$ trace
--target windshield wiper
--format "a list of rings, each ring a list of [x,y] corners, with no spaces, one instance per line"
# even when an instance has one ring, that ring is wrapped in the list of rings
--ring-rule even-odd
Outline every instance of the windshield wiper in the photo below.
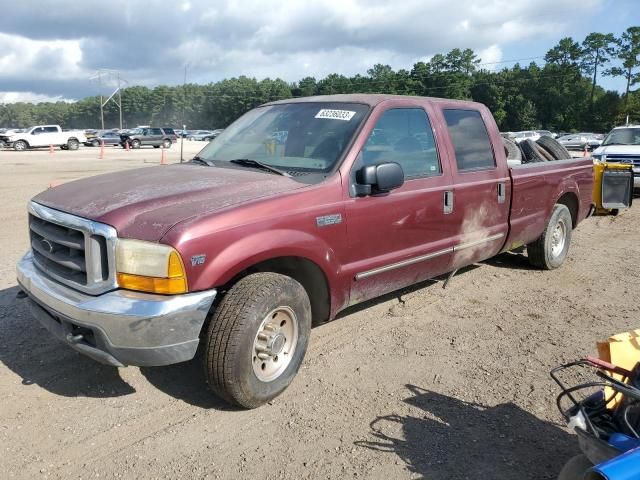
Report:
[[[195,163],[199,163],[208,166],[214,166],[214,164],[207,160],[206,160],[199,156],[195,156],[189,161]]]
[[[270,165],[251,159],[233,159],[228,162],[238,165],[257,168],[261,168],[280,175],[288,177],[291,177],[291,175],[284,171]]]

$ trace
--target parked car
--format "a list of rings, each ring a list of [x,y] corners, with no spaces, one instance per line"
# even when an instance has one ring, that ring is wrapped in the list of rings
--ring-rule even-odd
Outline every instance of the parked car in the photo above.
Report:
[[[586,148],[590,150],[597,148],[601,144],[602,140],[597,134],[591,133],[578,133],[562,136],[557,139],[559,143],[569,150],[583,150]]]
[[[558,269],[567,258],[573,229],[592,212],[593,166],[590,157],[508,167],[502,138],[488,109],[479,103],[417,97],[354,94],[284,100],[266,104],[242,116],[216,141],[208,143],[191,162],[118,172],[66,183],[36,195],[28,205],[31,249],[17,264],[18,284],[30,299],[33,315],[61,340],[83,354],[108,365],[165,365],[193,359],[200,344],[208,385],[225,400],[249,409],[264,404],[284,391],[302,365],[312,325],[332,320],[346,307],[526,245],[530,264],[542,269]],[[279,145],[271,136],[274,131],[287,131],[287,140]]]
[[[634,174],[634,188],[640,188],[640,125],[628,126],[616,127],[608,134],[599,147],[595,149],[592,155],[594,159],[600,160],[608,162],[627,163],[632,165]]]
[[[120,143],[124,148],[127,144],[132,148],[136,149],[145,146],[152,146],[155,148],[163,147],[164,148],[170,148],[173,143],[178,139],[172,128],[144,127],[146,128],[138,128],[131,132],[126,134],[120,134]]]
[[[525,131],[513,132],[513,140],[517,142],[518,143],[524,140],[528,139],[534,141],[538,140],[540,138],[540,134],[535,131],[531,130],[529,131]]]
[[[215,129],[210,134],[203,137],[203,140],[208,141],[210,141],[218,137],[224,130],[225,129]]]
[[[97,147],[104,143],[104,145],[109,145],[113,146],[116,145],[120,145],[121,141],[121,137],[119,132],[113,131],[105,131],[101,132],[97,132],[93,137],[87,139],[85,143],[86,146],[92,146]]]
[[[197,130],[190,133],[186,136],[186,139],[192,141],[201,141],[205,139],[205,137],[210,136],[213,132],[209,130]]]
[[[535,133],[537,133],[540,137],[545,136],[553,138],[556,138],[556,134],[555,134],[548,130],[536,130]]]
[[[77,150],[80,144],[86,142],[86,137],[83,131],[77,130],[63,131],[59,125],[44,125],[32,127],[23,131],[0,135],[0,141],[4,142],[5,146],[12,148],[16,151],[22,151],[33,148],[54,146],[62,149]]]

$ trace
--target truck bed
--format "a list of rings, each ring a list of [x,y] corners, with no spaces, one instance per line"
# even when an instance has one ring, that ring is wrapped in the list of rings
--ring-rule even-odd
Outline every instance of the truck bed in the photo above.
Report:
[[[510,250],[531,242],[537,238],[543,230],[555,201],[565,195],[571,196],[575,195],[577,200],[575,212],[572,211],[574,227],[588,215],[592,200],[593,162],[591,158],[581,158],[544,162],[539,162],[520,165],[509,168],[513,191],[509,222],[510,228],[504,250]]]

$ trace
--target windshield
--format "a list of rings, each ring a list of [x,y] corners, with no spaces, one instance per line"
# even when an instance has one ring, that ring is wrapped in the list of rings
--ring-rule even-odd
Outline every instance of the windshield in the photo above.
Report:
[[[603,146],[612,145],[640,145],[640,128],[620,128],[611,131],[606,138],[602,143]]]
[[[360,104],[327,102],[282,104],[260,107],[249,112],[236,121],[200,152],[198,157],[211,162],[227,162],[240,159],[254,160],[287,172],[299,175],[329,172],[336,165],[365,116],[370,107]]]

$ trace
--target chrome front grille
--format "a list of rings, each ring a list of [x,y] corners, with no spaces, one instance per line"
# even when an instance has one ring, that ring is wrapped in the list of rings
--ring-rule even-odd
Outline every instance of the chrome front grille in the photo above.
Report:
[[[116,231],[110,226],[65,213],[31,202],[29,206],[29,224],[31,248],[34,262],[39,269],[54,279],[79,290],[91,294],[101,294],[116,287],[115,274],[115,251]]]
[[[640,167],[640,155],[622,154],[607,154],[604,159],[608,162],[624,163],[631,164],[635,167]]]

